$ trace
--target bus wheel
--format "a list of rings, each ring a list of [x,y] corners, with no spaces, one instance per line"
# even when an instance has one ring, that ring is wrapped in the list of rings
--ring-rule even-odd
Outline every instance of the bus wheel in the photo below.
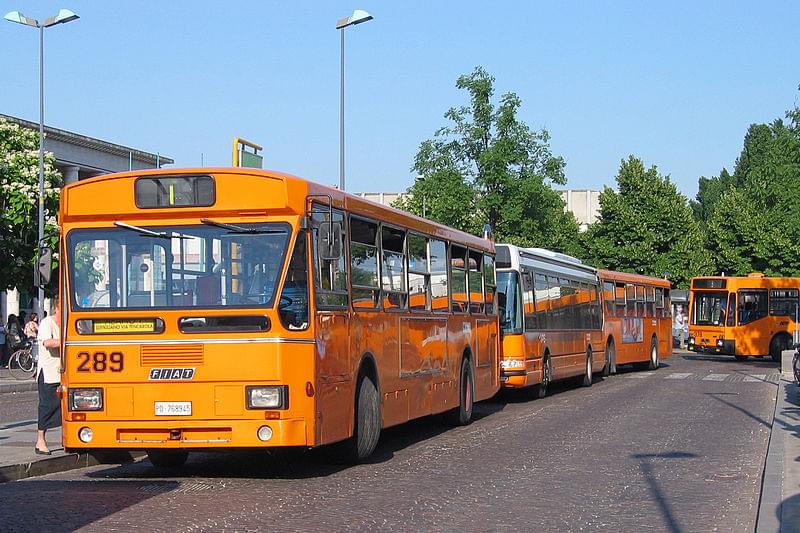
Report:
[[[659,365],[659,361],[658,346],[657,340],[654,336],[651,342],[650,357],[648,369],[650,370],[654,370],[658,369]]]
[[[354,436],[342,443],[342,457],[348,463],[354,464],[362,461],[372,454],[376,447],[380,436],[381,422],[379,394],[373,379],[361,372],[357,384],[357,392],[355,402]]]
[[[592,352],[590,347],[587,350],[585,375],[583,377],[582,382],[582,386],[587,387],[591,387],[593,382]]]
[[[450,412],[450,421],[453,425],[460,426],[468,425],[472,421],[474,398],[474,385],[470,361],[465,356],[462,360],[459,383],[459,406]]]
[[[552,379],[552,365],[551,360],[549,354],[545,354],[543,363],[542,378],[542,382],[536,386],[536,396],[539,398],[544,398],[547,394],[549,385]]]
[[[737,361],[746,361],[748,358],[748,356],[744,355],[736,355],[734,356]]]
[[[184,465],[188,458],[188,451],[184,450],[153,449],[151,450],[147,450],[148,459],[155,467],[170,468],[176,468]]]
[[[602,375],[605,377],[617,373],[616,365],[616,360],[615,347],[613,339],[609,339],[606,350],[606,363],[603,369]]]
[[[781,359],[781,351],[790,349],[791,345],[791,337],[785,333],[774,336],[770,343],[769,353],[773,360],[774,361],[780,363]]]

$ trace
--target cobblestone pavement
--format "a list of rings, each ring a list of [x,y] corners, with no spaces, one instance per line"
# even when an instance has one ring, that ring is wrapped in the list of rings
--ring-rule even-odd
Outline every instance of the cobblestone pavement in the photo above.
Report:
[[[321,451],[271,454],[259,451],[195,454],[180,471],[154,468],[146,461],[123,466],[101,466],[0,485],[0,523],[5,530],[119,530],[172,531],[353,529],[434,530],[623,531],[752,531],[755,524],[761,480],[777,386],[775,366],[763,361],[737,362],[732,359],[676,354],[656,372],[621,371],[620,375],[597,381],[590,390],[565,383],[544,400],[532,400],[522,394],[506,394],[476,406],[477,420],[470,426],[452,429],[433,416],[385,431],[372,463],[347,468],[330,466]]]

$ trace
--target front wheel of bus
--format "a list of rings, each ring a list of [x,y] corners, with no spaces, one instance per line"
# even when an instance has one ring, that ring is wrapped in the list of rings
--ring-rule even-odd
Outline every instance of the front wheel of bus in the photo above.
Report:
[[[542,376],[542,382],[536,386],[536,396],[541,399],[547,395],[548,388],[550,383],[552,379],[552,367],[551,360],[549,354],[545,354],[543,361]]]
[[[148,458],[153,465],[157,467],[168,468],[176,468],[184,465],[188,458],[188,451],[184,450],[147,450]]]
[[[337,460],[347,464],[356,464],[361,462],[371,455],[375,449],[379,439],[381,427],[380,401],[377,386],[371,377],[362,372],[359,376],[356,387],[356,391],[353,436],[338,444],[333,445],[333,450]]]
[[[592,353],[591,348],[587,349],[586,363],[586,367],[585,374],[582,379],[582,386],[587,387],[591,387],[593,380]]]
[[[787,350],[791,348],[791,337],[785,333],[780,335],[777,335],[771,340],[769,348],[769,353],[773,361],[780,363],[781,359],[782,351]]]

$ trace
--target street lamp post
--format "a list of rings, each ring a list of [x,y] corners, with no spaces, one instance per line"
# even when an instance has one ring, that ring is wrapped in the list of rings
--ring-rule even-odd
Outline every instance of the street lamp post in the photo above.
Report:
[[[345,72],[345,27],[352,26],[374,19],[371,15],[365,11],[361,10],[355,10],[352,15],[338,20],[336,24],[336,29],[341,30],[340,69],[340,190],[345,191],[345,163],[344,102]]]
[[[39,86],[40,97],[39,102],[40,113],[39,128],[39,166],[38,221],[38,234],[37,251],[42,245],[44,238],[44,29],[55,25],[70,22],[80,17],[68,9],[60,9],[58,14],[48,18],[41,24],[35,19],[26,17],[18,11],[13,11],[6,14],[4,18],[8,21],[33,27],[39,29]],[[34,308],[41,317],[44,294],[43,289],[39,284],[36,304]],[[34,266],[34,279],[36,279],[37,268]]]

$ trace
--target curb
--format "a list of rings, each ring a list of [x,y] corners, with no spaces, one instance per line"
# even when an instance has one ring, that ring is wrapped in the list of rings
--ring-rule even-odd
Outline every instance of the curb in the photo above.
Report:
[[[37,384],[35,380],[28,380],[24,381],[20,381],[16,383],[12,382],[8,383],[0,383],[0,393],[18,392],[35,391],[37,390]]]
[[[97,454],[87,453],[71,453],[60,456],[42,459],[19,464],[0,467],[0,483],[8,482],[81,468],[103,464],[123,464],[132,462],[145,456],[145,452],[117,452],[105,453],[101,452]]]
[[[755,531],[760,532],[781,532],[781,522],[780,517],[783,498],[784,464],[784,444],[785,432],[780,424],[783,420],[781,413],[781,407],[785,404],[788,387],[794,384],[782,375],[776,394],[776,400],[768,447],[762,479],[756,526]]]

